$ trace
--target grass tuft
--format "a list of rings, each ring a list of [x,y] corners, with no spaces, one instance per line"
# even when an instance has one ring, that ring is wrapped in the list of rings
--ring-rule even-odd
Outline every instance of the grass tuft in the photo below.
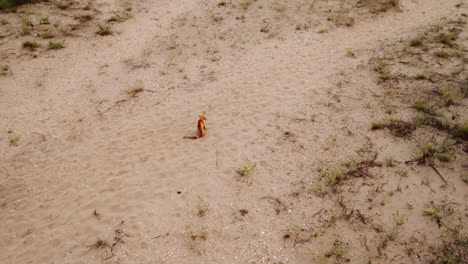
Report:
[[[48,43],[48,49],[60,49],[64,48],[63,42],[58,41],[54,41],[50,40]]]
[[[242,168],[238,170],[237,171],[238,174],[243,177],[247,178],[251,177],[256,167],[256,163],[246,162],[245,162]]]
[[[27,49],[31,51],[33,51],[40,46],[39,45],[37,42],[33,41],[26,41],[22,43],[22,47],[25,49]]]

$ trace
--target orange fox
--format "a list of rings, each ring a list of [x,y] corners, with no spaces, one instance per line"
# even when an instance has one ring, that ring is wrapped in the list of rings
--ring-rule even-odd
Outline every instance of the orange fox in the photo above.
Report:
[[[196,136],[184,136],[184,138],[189,139],[196,139],[204,137],[206,134],[206,122],[205,122],[207,119],[204,111],[199,117],[197,124],[197,129]]]

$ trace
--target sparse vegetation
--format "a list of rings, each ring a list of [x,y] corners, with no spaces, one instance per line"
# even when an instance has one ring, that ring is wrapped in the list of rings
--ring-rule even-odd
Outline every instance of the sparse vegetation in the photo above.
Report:
[[[133,14],[129,12],[125,12],[121,14],[117,14],[111,17],[106,21],[110,22],[123,22],[132,18],[133,18]]]
[[[8,65],[4,64],[0,64],[0,75],[8,75],[6,74],[10,73],[10,69]]]
[[[205,216],[209,209],[209,203],[202,198],[203,197],[198,197],[197,211],[199,216],[201,217]]]
[[[26,36],[24,35],[29,35],[30,33],[31,28],[30,30],[31,23],[28,21],[26,20],[22,22],[21,29],[21,35]]]
[[[20,141],[20,137],[18,136],[14,136],[9,140],[10,146],[18,146]]]
[[[371,128],[373,130],[380,130],[385,128],[386,127],[386,123],[383,121],[376,121],[372,123]]]
[[[108,26],[103,25],[99,25],[98,27],[98,31],[96,32],[98,35],[105,36],[112,35],[113,33],[112,29]]]
[[[454,131],[453,134],[454,137],[457,138],[462,139],[466,141],[468,140],[468,123],[465,123],[465,124],[457,126]]]
[[[73,5],[75,4],[74,0],[56,0],[54,3],[59,9],[63,9],[64,10],[69,8]]]
[[[256,163],[252,163],[247,161],[248,162],[245,162],[242,168],[237,171],[237,173],[241,176],[246,178],[250,178],[252,175],[256,167]]]
[[[97,238],[96,242],[95,242],[91,245],[87,247],[89,247],[95,249],[100,249],[110,247],[112,246],[106,241],[101,239],[102,238]]]
[[[415,38],[414,38],[409,41],[409,46],[412,47],[419,47],[423,45],[423,37],[419,36]]]
[[[54,41],[50,40],[48,43],[48,49],[60,49],[64,48],[63,42],[58,41]]]
[[[242,0],[240,3],[240,8],[245,11],[249,9],[249,8],[253,3],[255,1],[251,0]]]
[[[48,25],[50,24],[49,17],[50,16],[45,16],[47,17],[41,17],[39,20],[39,24],[42,25]]]
[[[417,111],[427,113],[431,113],[431,110],[426,106],[424,102],[420,101],[416,101],[414,105],[414,107]]]
[[[54,37],[54,33],[53,35],[50,31],[46,30],[43,30],[45,31],[42,31],[38,33],[38,37],[45,39],[49,39]]]
[[[188,245],[191,251],[198,254],[198,255],[202,255],[204,252],[204,250],[201,244],[201,242],[206,240],[207,239],[208,231],[208,226],[205,225],[200,228],[199,231],[193,231],[190,227],[189,236]]]
[[[348,252],[349,252],[349,248],[348,244],[347,244],[340,239],[336,239],[333,244],[333,245],[331,249],[326,255],[328,257],[334,256],[335,257],[338,259],[343,259]]]
[[[37,42],[33,41],[26,41],[22,43],[22,47],[25,49],[27,49],[31,51],[37,50],[35,49],[39,47],[39,44]]]
[[[428,216],[435,220],[439,227],[442,225],[442,216],[440,214],[441,210],[440,208],[436,208],[432,210],[424,210],[423,213],[424,216]]]
[[[137,96],[138,94],[144,91],[144,85],[142,80],[137,80],[136,82],[128,87],[123,91],[128,97],[133,98]]]
[[[0,10],[2,10],[11,7],[15,5],[27,4],[28,3],[40,2],[42,0],[0,0]]]
[[[450,33],[442,33],[437,36],[438,43],[439,42],[443,44],[451,47],[455,46],[454,41],[456,41],[458,37],[456,34]]]

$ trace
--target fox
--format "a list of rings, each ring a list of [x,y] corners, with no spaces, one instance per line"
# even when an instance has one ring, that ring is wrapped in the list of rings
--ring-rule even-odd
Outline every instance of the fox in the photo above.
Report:
[[[205,136],[207,131],[206,126],[206,120],[207,120],[205,112],[203,112],[199,117],[197,124],[197,127],[196,136],[184,136],[184,139],[196,139],[201,138]]]

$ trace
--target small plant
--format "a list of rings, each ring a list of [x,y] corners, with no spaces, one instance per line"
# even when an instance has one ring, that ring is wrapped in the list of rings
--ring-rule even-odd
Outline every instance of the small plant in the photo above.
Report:
[[[54,34],[53,34],[47,30],[43,31],[38,33],[38,37],[45,39],[49,39],[54,37]]]
[[[242,168],[237,171],[238,174],[243,177],[248,178],[252,176],[253,172],[254,171],[256,167],[256,163],[245,162]]]
[[[439,88],[438,86],[436,90],[437,94],[438,94],[443,97],[447,97],[449,94],[449,89],[447,87],[443,86],[439,86]]]
[[[25,49],[30,49],[28,50],[33,51],[40,46],[39,45],[37,42],[33,41],[26,41],[22,43],[22,47]]]
[[[397,215],[395,219],[395,221],[396,225],[400,226],[406,223],[406,219],[402,216]]]
[[[462,58],[464,55],[464,51],[462,50],[455,50],[451,52],[450,55],[451,57]]]
[[[106,241],[99,238],[91,245],[87,247],[90,247],[94,249],[100,249],[104,248],[111,247],[109,243]]]
[[[457,40],[458,36],[456,34],[448,33],[442,33],[437,36],[437,41],[445,45],[450,46],[454,46],[454,41]]]
[[[20,137],[18,136],[14,136],[14,137],[10,139],[9,144],[10,142],[10,146],[18,146],[20,141]]]
[[[423,213],[424,216],[428,216],[435,220],[439,227],[441,227],[442,221],[442,216],[440,214],[441,210],[440,208],[436,208],[433,210],[424,210]]]
[[[412,39],[409,41],[409,46],[412,47],[418,47],[422,46],[423,42],[423,38],[421,37],[417,37]]]
[[[192,230],[190,230],[189,237],[188,245],[191,250],[201,256],[204,251],[201,245],[200,246],[200,242],[206,240],[207,238],[208,230],[208,226],[202,226],[198,232],[196,232]]]
[[[386,123],[383,121],[376,121],[372,123],[371,128],[373,130],[380,130],[385,128],[386,127]]]
[[[286,11],[287,7],[285,4],[278,2],[273,2],[271,6],[271,8],[275,11],[279,13],[284,13]]]
[[[437,153],[435,154],[435,158],[442,162],[448,162],[452,161],[452,156],[448,153],[444,152],[442,153]]]
[[[414,105],[414,107],[417,111],[427,113],[431,113],[431,110],[426,106],[424,102],[418,101],[416,101]]]
[[[253,0],[244,0],[240,2],[240,8],[245,11],[249,9],[249,7],[253,4]]]
[[[426,142],[422,143],[420,143],[415,153],[415,156],[419,159],[425,160],[428,159],[432,159],[437,151],[436,152],[436,148],[430,143]]]
[[[399,235],[399,234],[396,229],[392,229],[392,230],[385,232],[385,239],[389,241],[393,241],[397,240],[397,239]]]
[[[60,49],[64,48],[63,42],[58,41],[54,41],[50,40],[48,43],[48,49]]]
[[[468,172],[465,172],[465,173],[461,175],[461,177],[464,183],[465,182],[467,185],[468,183]]]
[[[50,24],[49,17],[47,16],[45,17],[43,17],[39,19],[39,24],[42,25],[48,25]]]
[[[73,5],[75,4],[74,0],[59,0],[55,2],[55,5],[59,8],[64,10],[67,9]]]
[[[126,12],[122,14],[118,14],[113,16],[106,21],[110,22],[123,22],[132,18],[133,16],[133,14],[129,12]]]
[[[10,69],[8,65],[0,64],[0,75],[7,75],[10,71]]]
[[[411,135],[412,133],[416,128],[414,124],[405,121],[392,119],[388,122],[386,126],[394,136],[399,137],[406,137]]]
[[[390,157],[386,157],[388,158],[385,158],[385,165],[388,167],[394,167],[396,166],[396,162],[394,158]]]
[[[454,130],[453,135],[455,138],[459,138],[464,140],[468,140],[468,123],[465,124],[457,126]]]
[[[330,251],[327,255],[330,256],[334,256],[338,258],[342,258],[347,254],[349,250],[349,246],[345,243],[339,239],[336,239],[333,244],[332,248]]]
[[[136,97],[138,93],[140,93],[144,91],[144,85],[142,80],[138,80],[132,85],[131,85],[123,91],[128,97],[132,98]]]
[[[434,51],[434,55],[437,57],[442,58],[448,58],[452,55],[450,53],[444,50],[439,50],[435,52]]]
[[[385,60],[381,58],[377,58],[375,62],[374,69],[377,72],[382,74],[387,72],[387,68],[389,65]]]
[[[98,30],[96,33],[99,35],[104,36],[112,35],[113,33],[112,29],[109,26],[99,25]]]
[[[30,33],[30,29],[31,23],[28,21],[26,20],[22,22],[21,29],[21,35],[26,36],[24,35],[29,35]]]
[[[83,13],[85,14],[79,14],[74,16],[74,19],[77,20],[82,23],[85,23],[92,20],[95,17],[91,14]]]
[[[333,15],[329,17],[328,16],[328,21],[332,21],[336,26],[345,26],[350,27],[354,25],[355,21],[355,19],[348,14],[346,13],[337,13]]]
[[[347,57],[351,58],[355,58],[356,56],[353,50],[349,49],[347,49],[346,54]]]
[[[428,78],[423,74],[418,74],[413,78],[416,80],[425,80]]]
[[[198,202],[197,207],[198,215],[201,217],[205,216],[209,209],[209,203],[206,201],[201,197],[200,196]]]

